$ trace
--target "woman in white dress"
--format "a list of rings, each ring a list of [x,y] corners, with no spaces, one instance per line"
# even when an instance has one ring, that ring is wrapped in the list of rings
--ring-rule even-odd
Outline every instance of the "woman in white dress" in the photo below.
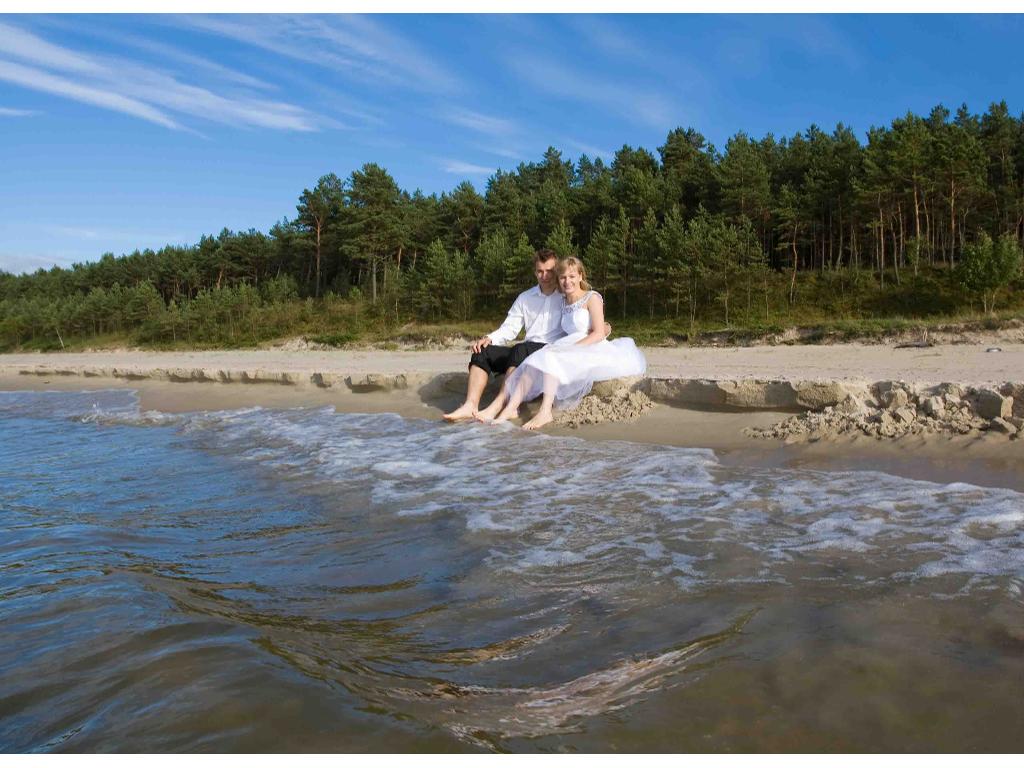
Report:
[[[631,338],[623,338],[610,341],[606,340],[603,298],[586,283],[586,272],[583,263],[573,256],[560,261],[556,269],[560,289],[565,299],[561,326],[567,335],[532,354],[505,380],[508,403],[493,421],[502,422],[517,416],[520,404],[543,394],[540,410],[523,428],[529,430],[538,430],[553,420],[552,409],[569,410],[575,407],[590,390],[594,382],[629,376],[642,375],[646,370],[646,360]]]

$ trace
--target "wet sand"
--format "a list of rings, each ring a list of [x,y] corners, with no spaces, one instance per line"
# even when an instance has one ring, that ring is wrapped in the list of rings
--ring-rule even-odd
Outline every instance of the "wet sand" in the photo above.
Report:
[[[842,435],[809,442],[786,444],[780,441],[750,438],[742,433],[745,427],[768,426],[791,414],[772,410],[734,410],[682,408],[659,404],[635,421],[584,425],[577,428],[551,427],[545,433],[591,440],[610,440],[713,449],[723,464],[734,466],[796,468],[827,471],[874,470],[909,478],[945,483],[959,482],[1024,491],[1024,441],[1007,441],[1004,436],[989,434],[960,436],[920,435],[884,440],[858,435]],[[0,390],[75,391],[94,389],[128,389],[138,392],[141,409],[173,413],[251,407],[282,408],[330,406],[343,413],[396,413],[407,418],[439,419],[444,411],[457,405],[461,398],[457,392],[443,392],[425,400],[415,389],[357,392],[341,387],[322,388],[265,384],[207,383],[70,376],[32,376],[0,372]],[[494,429],[514,429],[512,425]],[[451,429],[466,428],[456,424]]]

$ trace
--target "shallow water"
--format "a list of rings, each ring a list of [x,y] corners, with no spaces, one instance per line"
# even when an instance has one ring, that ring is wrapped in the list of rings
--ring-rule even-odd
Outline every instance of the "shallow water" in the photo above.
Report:
[[[532,435],[509,429],[449,425],[394,416],[339,414],[328,408],[160,414],[140,412],[136,396],[123,390],[75,393],[0,392],[0,749],[7,751],[1021,751],[1019,723],[1024,712],[1024,495],[1011,490],[915,481],[875,472],[830,472],[723,466],[711,451]]]

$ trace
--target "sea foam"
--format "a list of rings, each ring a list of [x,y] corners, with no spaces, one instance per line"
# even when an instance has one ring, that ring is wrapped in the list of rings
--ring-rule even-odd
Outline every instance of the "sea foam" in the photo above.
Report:
[[[610,568],[634,579],[653,572],[694,589],[729,581],[787,582],[811,570],[817,578],[847,579],[842,573],[824,573],[838,552],[854,558],[843,570],[857,581],[909,581],[952,575],[1004,580],[1024,576],[1024,496],[1012,490],[910,480],[875,472],[824,472],[795,469],[724,467],[709,450],[531,435],[474,424],[456,426],[386,414],[344,414],[324,407],[281,410],[250,408],[229,411],[163,415],[158,423],[174,426],[209,451],[263,467],[267,473],[337,501],[348,515],[390,516],[395,519],[444,519],[461,526],[466,542],[485,547],[491,568],[544,579],[563,570],[566,578]],[[131,392],[111,391],[80,393],[2,393],[0,413],[44,414],[87,421],[154,424],[154,414],[141,413]]]

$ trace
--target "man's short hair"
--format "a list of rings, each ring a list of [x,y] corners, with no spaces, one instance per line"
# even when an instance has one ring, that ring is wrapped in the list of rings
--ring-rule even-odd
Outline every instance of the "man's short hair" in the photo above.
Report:
[[[556,253],[552,250],[547,248],[543,248],[536,251],[534,255],[533,262],[535,264],[543,263],[553,259],[557,259],[558,257]]]

